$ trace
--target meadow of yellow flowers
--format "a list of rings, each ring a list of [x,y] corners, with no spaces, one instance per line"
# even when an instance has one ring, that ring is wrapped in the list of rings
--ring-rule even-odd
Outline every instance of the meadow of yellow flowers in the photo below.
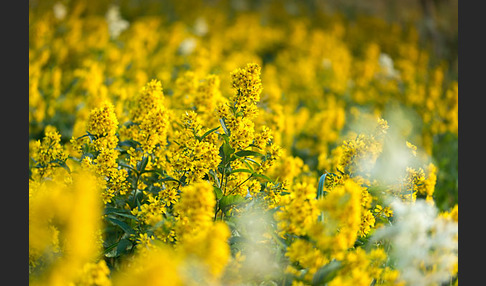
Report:
[[[29,284],[36,285],[458,285],[457,137],[458,133],[458,78],[451,63],[423,45],[414,25],[401,25],[370,16],[360,16],[351,20],[341,14],[306,9],[309,1],[29,1]]]

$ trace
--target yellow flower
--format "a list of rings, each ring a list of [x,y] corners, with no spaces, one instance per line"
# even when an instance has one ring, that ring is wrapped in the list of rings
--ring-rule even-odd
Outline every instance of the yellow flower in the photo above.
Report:
[[[227,242],[230,236],[230,231],[228,226],[222,222],[218,222],[212,224],[203,229],[199,229],[199,231],[195,232],[190,236],[186,236],[181,246],[182,251],[189,257],[193,255],[199,258],[206,267],[208,267],[209,273],[216,278],[220,278],[226,266],[229,262],[230,255],[230,248]]]
[[[319,214],[316,204],[317,189],[313,185],[309,185],[305,183],[297,183],[290,191],[290,195],[281,201],[282,208],[275,215],[275,217],[278,222],[278,227],[282,234],[306,235],[309,230],[315,222]]]
[[[194,234],[208,227],[212,224],[215,210],[216,201],[212,185],[206,181],[200,181],[184,187],[181,190],[181,197],[179,202],[174,206],[175,210],[179,217],[176,227],[176,233],[178,238],[182,240],[189,239]]]
[[[139,93],[134,99],[131,103],[131,107],[130,112],[133,122],[141,122],[146,115],[152,110],[158,107],[164,106],[164,96],[162,86],[160,81],[153,79],[145,85]]]
[[[362,187],[356,183],[352,179],[348,179],[341,185],[334,188],[324,197],[319,200],[317,204],[318,209],[324,212],[324,219],[326,227],[326,231],[328,235],[333,235],[336,245],[332,247],[337,251],[347,249],[353,246],[356,240],[361,227],[362,206],[361,205]]]
[[[96,136],[95,142],[102,141],[102,137],[108,137],[107,141],[108,140],[115,135],[118,128],[119,123],[117,118],[115,114],[114,107],[110,102],[106,101],[102,103],[101,107],[93,109],[90,113],[88,118],[87,131],[92,134]],[[99,149],[103,148],[114,148],[117,142],[109,141],[107,145],[101,144],[95,144]]]
[[[262,89],[261,78],[260,80],[261,69],[259,65],[255,63],[250,63],[244,68],[239,68],[235,70],[231,73],[232,80],[232,84],[233,88],[237,91],[236,95],[235,100],[239,100],[243,102],[257,102],[260,100],[260,96]],[[242,93],[242,95],[238,95],[238,91]]]
[[[338,169],[351,174],[355,173],[362,174],[370,170],[374,165],[383,148],[382,140],[388,126],[385,120],[380,119],[376,128],[376,132],[373,134],[360,134],[354,139],[344,141],[341,147]]]
[[[406,140],[406,145],[411,151],[414,156],[416,156],[417,152],[416,154],[417,147],[409,142],[407,141]]]
[[[32,177],[33,180],[38,180],[53,175],[54,169],[61,166],[66,163],[68,156],[65,152],[64,148],[61,143],[61,135],[53,126],[47,126],[45,129],[45,135],[41,140],[31,141],[29,144],[29,153],[30,157],[33,161],[33,167],[31,167]]]
[[[101,245],[97,235],[101,227],[102,202],[96,176],[86,171],[81,171],[74,174],[72,183],[67,185],[61,180],[46,181],[36,187],[29,201],[29,254],[34,256],[38,253],[44,253],[41,259],[45,266],[42,281],[48,285],[64,285],[79,278],[79,269],[100,255]],[[52,251],[58,252],[54,256]],[[61,240],[63,244],[58,244]]]
[[[169,113],[164,105],[164,97],[162,87],[160,82],[156,80],[152,80],[146,84],[135,98],[131,102],[130,116],[132,120],[138,127],[132,127],[127,130],[127,135],[131,135],[132,139],[140,143],[143,150],[147,153],[153,153],[155,148],[158,146],[162,147],[166,145],[166,139],[169,126]]]
[[[168,246],[162,245],[157,245],[157,246],[147,251],[142,251],[138,253],[133,257],[125,262],[121,267],[121,269],[114,274],[112,280],[114,285],[128,286],[143,285],[152,285],[156,286],[171,285],[184,285],[184,279],[181,274],[181,268],[183,257]]]
[[[76,283],[76,285],[89,286],[93,285],[100,286],[111,286],[112,284],[109,275],[110,271],[104,260],[101,260],[97,263],[88,263],[83,266],[82,270],[82,274],[80,274],[81,278]]]

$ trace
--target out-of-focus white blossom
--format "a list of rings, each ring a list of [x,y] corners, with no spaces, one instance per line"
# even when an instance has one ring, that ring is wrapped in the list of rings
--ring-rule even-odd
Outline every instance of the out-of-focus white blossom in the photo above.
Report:
[[[458,226],[457,222],[437,216],[437,209],[433,205],[422,200],[418,200],[412,204],[406,203],[399,200],[396,200],[391,203],[394,213],[395,220],[393,224],[377,230],[373,237],[374,241],[385,239],[389,239],[391,243],[390,256],[395,260],[395,267],[401,272],[400,277],[410,285],[440,285],[441,283],[450,279],[451,272],[458,258]]]
[[[330,59],[326,58],[324,58],[321,63],[322,64],[322,68],[323,67],[326,69],[331,69],[332,67],[332,61]]]
[[[60,2],[56,2],[53,7],[53,9],[54,15],[56,19],[60,20],[64,19],[67,13],[67,9],[64,4],[63,4]]]
[[[282,267],[275,259],[275,246],[273,240],[269,239],[269,233],[273,220],[272,216],[258,208],[258,203],[249,203],[247,208],[241,211],[240,215],[234,220],[238,230],[234,235],[240,237],[239,248],[241,253],[245,258],[241,265],[241,271],[249,277],[260,279],[264,279],[264,277],[277,277]]]
[[[180,44],[178,48],[179,53],[183,55],[188,55],[192,53],[195,49],[197,45],[196,39],[192,37],[191,37],[184,39]]]
[[[129,22],[121,18],[120,12],[119,10],[119,6],[113,5],[111,5],[108,10],[105,16],[105,18],[108,24],[109,32],[110,36],[112,39],[116,39],[121,33],[129,27]]]
[[[203,36],[207,34],[209,29],[208,25],[205,19],[201,17],[198,17],[195,22],[194,29],[194,33],[198,36]]]
[[[381,53],[379,57],[379,64],[382,70],[384,75],[391,78],[395,78],[399,77],[399,73],[398,71],[394,69],[394,66],[393,61],[389,55],[384,53]]]

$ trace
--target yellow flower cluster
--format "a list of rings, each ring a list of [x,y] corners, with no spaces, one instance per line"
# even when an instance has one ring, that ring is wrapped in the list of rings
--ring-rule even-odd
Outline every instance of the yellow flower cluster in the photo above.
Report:
[[[158,196],[155,196],[150,193],[146,194],[147,198],[147,203],[140,206],[140,208],[136,208],[131,211],[132,214],[137,216],[138,219],[146,224],[154,225],[163,219],[162,215],[166,213],[165,205],[167,204]]]
[[[388,128],[387,122],[382,119],[379,119],[378,124],[374,133],[369,135],[360,134],[354,139],[343,142],[342,149],[342,154],[337,168],[343,172],[361,174],[369,172],[375,163],[379,155],[382,151],[382,146],[383,136]]]
[[[282,197],[280,203],[282,207],[280,212],[276,212],[276,218],[279,222],[279,228],[281,231],[281,235],[286,234],[304,235],[308,233],[315,222],[319,214],[317,206],[316,196],[316,189],[314,186],[303,183],[299,183],[292,187],[290,195]]]
[[[190,239],[193,235],[206,229],[212,224],[214,215],[214,210],[216,202],[212,185],[204,180],[185,187],[181,191],[181,196],[180,203],[176,205],[175,210],[178,215],[178,221],[176,227],[176,233],[178,238],[183,241],[186,239]]]
[[[383,285],[397,285],[399,273],[391,268],[382,266],[387,257],[383,249],[376,249],[367,254],[362,248],[353,248],[361,228],[361,200],[362,188],[352,180],[346,180],[343,185],[335,187],[323,198],[315,200],[315,190],[307,192],[306,202],[311,203],[314,209],[313,214],[309,215],[309,211],[304,212],[300,209],[296,210],[293,216],[287,216],[283,213],[290,211],[283,207],[282,212],[276,214],[280,227],[286,235],[295,234],[297,238],[290,245],[286,254],[292,262],[296,263],[300,268],[289,266],[286,271],[300,277],[299,268],[308,270],[303,277],[304,281],[311,282],[320,269],[328,265],[335,265],[339,262],[340,267],[336,270],[339,274],[330,283],[334,285],[368,285],[373,279],[379,281]],[[302,226],[298,232],[288,226],[291,225],[295,227]],[[301,221],[292,218],[296,216],[302,217]],[[293,207],[290,203],[286,206]],[[302,212],[306,216],[300,216]]]
[[[79,281],[75,281],[76,285],[81,285],[85,286],[92,285],[107,286],[111,286],[112,283],[109,277],[110,271],[106,264],[105,260],[101,260],[97,263],[88,263],[83,266]]]
[[[106,189],[103,193],[103,199],[105,203],[110,202],[114,195],[119,192],[125,194],[128,186],[126,179],[128,175],[126,170],[119,168],[117,161],[119,155],[119,151],[115,149],[119,141],[117,133],[119,123],[117,119],[113,105],[105,100],[100,107],[92,110],[89,115],[87,123],[87,135],[77,139],[73,137],[71,141],[77,150],[82,153],[84,148],[90,148],[94,150],[95,154],[91,157],[84,157],[82,162],[90,168],[93,168],[97,174],[107,179],[106,182]]]
[[[94,147],[99,151],[103,149],[110,149],[115,147],[117,143],[117,138],[115,135],[118,128],[119,123],[115,115],[114,106],[107,102],[104,102],[100,108],[93,109],[90,113],[88,120],[88,124],[87,131],[95,137],[93,141]]]
[[[45,136],[40,140],[32,141],[29,145],[29,150],[32,166],[30,177],[35,181],[52,176],[56,167],[59,166],[65,166],[68,155],[66,153],[61,143],[61,135],[52,125],[45,128]]]
[[[152,153],[157,146],[165,146],[168,126],[169,116],[164,105],[164,97],[162,87],[160,82],[156,80],[152,80],[144,86],[138,96],[134,98],[130,112],[131,119],[134,124],[130,126],[126,132],[130,134],[130,138],[140,143],[144,153]]]
[[[388,267],[385,268],[379,267],[386,262],[387,257],[382,249],[377,249],[367,253],[362,249],[360,248],[355,251],[346,253],[346,254],[343,260],[343,266],[339,271],[335,279],[333,279],[328,285],[367,285],[372,284],[374,280],[381,285],[405,285],[405,282],[398,280],[399,272]]]
[[[415,169],[408,167],[406,171],[407,171],[407,175],[400,191],[401,194],[404,200],[416,200],[417,196],[421,197],[425,197],[426,200],[433,203],[433,196],[435,188],[437,177],[437,167],[433,163],[429,163],[427,167],[427,176],[422,168]]]
[[[250,63],[244,68],[239,68],[231,73],[232,82],[232,86],[235,90],[235,93],[230,100],[234,103],[235,112],[237,115],[240,111],[244,117],[254,117],[257,111],[256,103],[260,101],[260,95],[263,90],[260,77],[261,73],[261,67],[255,63]]]
[[[328,193],[326,197],[318,202],[318,209],[324,213],[324,221],[326,226],[323,231],[325,235],[332,236],[331,240],[322,239],[319,245],[324,249],[329,248],[329,245],[333,245],[331,250],[336,252],[343,251],[353,246],[360,228],[361,220],[361,197],[362,191],[361,186],[351,180],[346,180],[343,185],[336,187]]]
[[[208,130],[204,129],[198,114],[193,111],[189,111],[181,117],[181,121],[182,128],[175,130],[172,143],[167,150],[167,154],[170,170],[169,175],[178,178],[182,179],[189,184],[202,178],[211,170],[215,170],[220,162],[217,138],[214,133],[202,139],[197,138],[203,136]]]
[[[72,182],[68,183],[56,181],[45,181],[38,185],[32,187],[29,203],[29,269],[34,272],[36,268],[48,267],[44,270],[44,276],[33,285],[64,285],[82,279],[87,279],[84,274],[78,271],[93,261],[98,260],[102,246],[97,233],[101,226],[102,203],[100,199],[101,193],[95,175],[85,171],[81,171],[72,175]],[[105,283],[100,285],[110,285],[108,280],[106,267],[99,275],[99,279]],[[100,262],[100,268],[105,262]]]

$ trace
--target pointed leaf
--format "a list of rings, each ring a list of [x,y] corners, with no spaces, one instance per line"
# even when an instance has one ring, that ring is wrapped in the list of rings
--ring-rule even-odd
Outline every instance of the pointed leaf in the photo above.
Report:
[[[260,163],[259,163],[253,159],[248,157],[244,158],[245,161],[248,161],[254,164],[259,167],[260,167]]]
[[[221,186],[221,184],[219,180],[218,176],[214,170],[209,170],[209,175],[211,175],[216,183],[216,185],[219,189]]]
[[[128,165],[124,163],[118,163],[118,165],[132,170],[136,172],[137,172],[137,170],[131,166]]]
[[[201,141],[213,132],[220,128],[219,125],[218,127],[211,129],[204,133],[202,136],[198,137],[198,140]]]
[[[128,247],[132,246],[132,242],[129,241],[131,240],[125,239],[121,239],[118,244],[116,250],[115,256],[119,256],[124,253],[125,253]]]
[[[341,262],[336,260],[333,260],[319,269],[313,276],[312,285],[326,285],[324,284],[330,281],[336,276],[337,272],[341,267]]]
[[[130,214],[124,213],[116,213],[118,212],[114,213],[111,215],[116,215],[132,219],[136,221],[138,221],[138,218],[135,216]]]
[[[214,187],[214,190],[215,196],[217,200],[222,199],[220,198],[224,195],[223,194],[220,188],[218,187]]]
[[[220,118],[219,120],[223,129],[223,131],[224,131],[226,135],[230,136],[231,133],[230,132],[227,128],[225,123],[224,119]]]
[[[107,207],[105,208],[104,209],[104,214],[106,215],[114,213],[127,213],[128,211],[128,210],[117,208]]]
[[[105,218],[112,223],[120,227],[126,233],[131,234],[135,234],[135,232],[129,225],[124,222],[117,219],[115,219],[110,217]]]
[[[237,205],[241,203],[245,202],[245,198],[239,195],[229,195],[221,198],[221,199],[219,202],[219,206],[224,212],[232,206]]]
[[[51,162],[56,163],[61,167],[68,171],[68,173],[71,173],[71,171],[69,167],[67,166],[66,162],[59,159],[56,159]]]
[[[164,178],[159,180],[158,182],[173,181],[179,183],[180,183],[180,181],[176,179],[169,176],[168,176]]]
[[[224,143],[223,146],[223,150],[226,157],[228,158],[234,153],[235,149],[231,147],[232,146],[228,143]]]
[[[251,166],[247,161],[246,158],[241,161],[244,163],[253,173],[254,171],[254,170]]]
[[[317,199],[318,199],[324,196],[326,192],[324,192],[324,185],[327,174],[328,173],[326,173],[322,175],[319,180],[317,192]]]
[[[145,155],[142,158],[142,159],[137,166],[139,172],[143,172],[145,169],[148,163],[148,159],[149,157]]]
[[[263,174],[253,173],[253,176],[261,178],[266,180],[270,182],[273,182],[273,180],[267,176]]]
[[[229,174],[237,173],[239,172],[243,172],[252,174],[255,173],[251,170],[247,169],[234,169],[236,170],[232,170]]]
[[[129,139],[130,140],[125,140],[118,143],[119,146],[131,147],[136,148],[139,144],[140,146],[140,143],[136,141]]]
[[[258,152],[249,150],[242,150],[237,152],[234,154],[240,157],[244,157],[251,156],[260,157],[264,156],[264,155]]]

